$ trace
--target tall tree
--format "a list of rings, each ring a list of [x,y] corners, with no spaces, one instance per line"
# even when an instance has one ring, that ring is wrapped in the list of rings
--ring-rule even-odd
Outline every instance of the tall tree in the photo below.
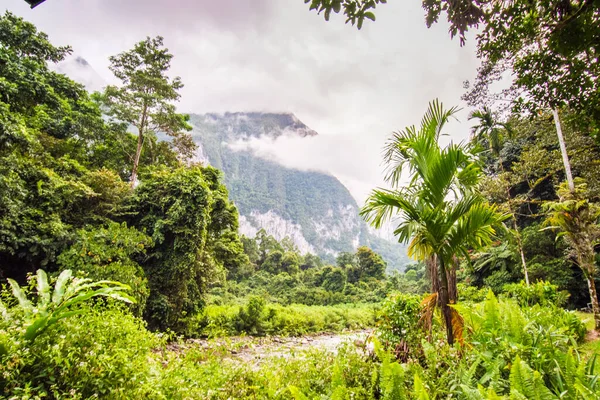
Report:
[[[480,122],[473,129],[474,135],[471,141],[478,143],[485,139],[488,141],[490,149],[498,159],[499,168],[501,172],[504,172],[503,160],[501,156],[501,150],[503,143],[503,138],[502,131],[511,135],[511,129],[509,125],[498,121],[492,110],[485,105],[481,110],[477,110],[471,113],[471,119],[476,119]],[[512,205],[512,197],[510,192],[510,188],[507,184],[506,191],[507,203],[520,256],[526,283],[528,286],[530,284],[526,260],[522,243],[521,236]]]
[[[110,69],[113,73],[122,83],[120,87],[108,85],[103,94],[98,98],[105,107],[108,115],[116,121],[123,122],[135,127],[137,135],[137,144],[135,152],[132,156],[132,166],[130,182],[132,186],[136,183],[141,155],[144,145],[148,138],[155,138],[158,133],[164,133],[173,138],[171,144],[183,158],[192,158],[195,146],[189,135],[184,132],[191,130],[191,126],[187,123],[189,116],[176,113],[174,102],[178,101],[180,97],[179,91],[183,86],[179,77],[171,79],[167,75],[173,55],[169,53],[167,48],[163,48],[163,37],[152,38],[148,37],[134,46],[131,50],[110,57]]]
[[[237,234],[237,210],[227,202],[227,192],[220,181],[220,174],[211,167],[190,166],[176,169],[152,168],[146,173],[130,199],[129,210],[129,221],[131,225],[147,233],[153,239],[153,247],[140,263],[147,277],[150,291],[145,314],[151,328],[163,330],[170,329],[181,332],[186,329],[186,317],[198,311],[202,305],[208,285],[223,278],[226,268],[237,269],[231,263],[248,262]]]
[[[435,258],[439,283],[438,295],[446,327],[448,343],[453,344],[455,335],[450,301],[449,282],[456,264],[455,259],[457,255],[468,256],[468,250],[490,244],[495,233],[494,226],[507,217],[499,214],[494,206],[490,206],[474,189],[481,172],[474,159],[464,146],[452,144],[442,148],[438,142],[443,127],[456,111],[456,107],[446,111],[437,100],[432,102],[418,129],[414,125],[394,135],[388,144],[385,159],[389,169],[386,179],[393,189],[376,189],[372,193],[360,213],[374,226],[378,227],[395,216],[401,216],[401,221],[395,231],[400,242],[409,242],[408,252],[410,256],[423,261]],[[410,183],[403,187],[400,179],[406,168],[410,173]]]
[[[600,206],[589,201],[589,193],[587,193],[587,185],[581,180],[577,178],[575,190],[571,190],[568,184],[561,184],[558,190],[559,201],[549,202],[544,205],[548,215],[546,223],[550,228],[559,230],[562,236],[572,251],[572,255],[583,272],[587,281],[595,322],[595,329],[600,331],[600,310],[595,283],[596,269],[596,259],[595,246],[600,244],[600,227],[598,223],[600,216]]]

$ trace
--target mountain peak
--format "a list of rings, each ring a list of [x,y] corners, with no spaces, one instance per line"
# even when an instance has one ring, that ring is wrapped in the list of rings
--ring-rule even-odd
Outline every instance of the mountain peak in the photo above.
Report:
[[[74,55],[67,58],[55,66],[56,71],[66,75],[73,80],[84,85],[88,91],[100,91],[106,86],[106,82],[104,80],[82,56]]]
[[[228,139],[244,137],[256,137],[267,136],[275,138],[285,134],[298,135],[302,137],[311,136],[316,136],[318,133],[310,128],[299,119],[292,113],[287,112],[227,112],[223,113],[190,114],[191,122],[196,128],[214,126],[219,126],[222,133],[226,130],[226,135]]]

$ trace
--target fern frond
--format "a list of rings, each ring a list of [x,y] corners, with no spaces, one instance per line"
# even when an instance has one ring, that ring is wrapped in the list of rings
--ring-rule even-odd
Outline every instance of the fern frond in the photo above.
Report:
[[[421,379],[418,374],[415,374],[414,379],[414,397],[418,400],[430,400],[430,397]]]

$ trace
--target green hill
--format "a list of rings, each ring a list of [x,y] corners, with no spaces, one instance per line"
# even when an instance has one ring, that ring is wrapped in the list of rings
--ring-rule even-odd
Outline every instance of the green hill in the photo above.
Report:
[[[248,151],[234,151],[228,144],[241,139],[256,138],[267,136],[273,138],[286,134],[313,136],[317,134],[290,113],[226,113],[224,114],[190,114],[190,122],[194,126],[193,137],[201,149],[201,158],[224,172],[227,187],[240,212],[240,230],[251,237],[261,227],[280,240],[287,235],[294,241],[301,251],[314,253],[332,261],[339,252],[351,251],[360,245],[366,245],[383,255],[391,269],[400,269],[408,262],[405,247],[370,234],[358,214],[358,205],[346,187],[335,177],[325,173],[292,169],[259,157]]]

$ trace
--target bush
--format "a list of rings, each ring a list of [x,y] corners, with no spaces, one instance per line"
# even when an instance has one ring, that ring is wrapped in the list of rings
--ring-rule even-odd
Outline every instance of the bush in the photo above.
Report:
[[[38,397],[63,398],[67,397],[73,399],[94,397],[109,398],[143,398],[149,390],[146,384],[150,375],[150,350],[159,344],[157,338],[147,331],[141,321],[119,309],[100,310],[95,308],[89,308],[84,314],[62,320],[50,328],[28,346],[22,346],[3,358],[0,364],[0,392],[9,397],[31,398]]]
[[[157,389],[165,398],[186,399],[275,399],[279,400],[304,399],[372,399],[376,384],[372,384],[373,371],[376,367],[374,360],[365,360],[364,356],[352,345],[346,345],[337,350],[337,354],[326,350],[313,350],[296,353],[293,357],[272,357],[262,361],[259,365],[254,365],[216,358],[205,359],[205,354],[199,350],[192,350],[182,357],[171,355],[164,361],[166,368],[155,384]]]
[[[237,324],[236,329],[240,332],[244,332],[251,335],[265,335],[265,322],[269,319],[270,316],[265,315],[265,301],[262,297],[254,296],[248,300],[248,302],[245,307],[241,308],[237,316]]]
[[[504,297],[515,299],[521,306],[532,306],[536,304],[543,306],[563,306],[566,302],[568,298],[568,293],[563,291],[558,291],[558,286],[548,282],[540,281],[526,285],[522,280],[520,283],[508,284],[504,285],[503,290]]]
[[[479,302],[484,301],[489,290],[489,289],[480,288],[462,283],[458,283],[457,288],[458,295],[459,297],[459,301],[478,303]]]
[[[398,349],[401,348],[403,353],[410,353],[415,351],[419,346],[423,335],[423,331],[419,326],[419,322],[421,314],[421,297],[415,295],[399,294],[391,297],[383,303],[383,306],[379,315],[379,321],[378,334],[383,343]]]
[[[375,326],[376,310],[375,306],[363,304],[353,305],[318,306],[294,305],[284,306],[276,304],[268,304],[260,297],[251,297],[244,306],[230,305],[210,305],[194,318],[190,334],[197,337],[201,336],[212,337],[231,335],[247,334],[259,336],[266,335],[286,335],[297,336],[308,333],[335,332],[349,329],[354,330]]]
[[[142,315],[149,293],[147,281],[143,270],[139,264],[134,261],[136,256],[143,255],[152,242],[151,238],[133,228],[129,227],[125,224],[110,222],[104,227],[97,227],[78,230],[75,243],[59,255],[58,260],[61,270],[68,269],[78,272],[82,275],[93,280],[111,280],[120,282],[130,286],[132,295],[137,302],[131,305],[131,309],[137,317]]]

